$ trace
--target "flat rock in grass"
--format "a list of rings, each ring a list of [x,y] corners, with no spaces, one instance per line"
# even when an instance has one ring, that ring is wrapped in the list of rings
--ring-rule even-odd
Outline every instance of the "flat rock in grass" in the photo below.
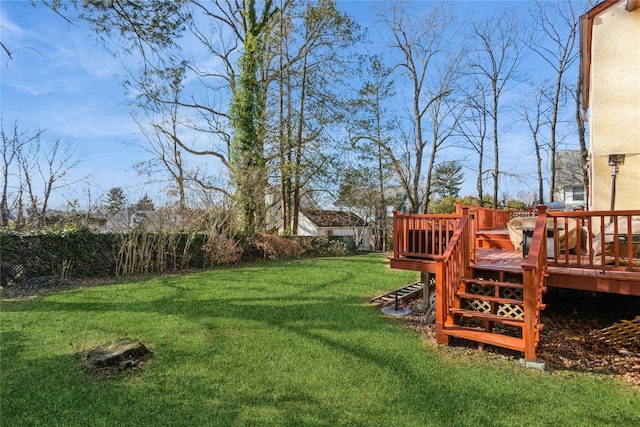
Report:
[[[143,362],[147,360],[153,353],[145,344],[138,340],[128,338],[106,343],[86,353],[85,360],[85,366],[91,370],[100,370],[117,371],[136,368]]]

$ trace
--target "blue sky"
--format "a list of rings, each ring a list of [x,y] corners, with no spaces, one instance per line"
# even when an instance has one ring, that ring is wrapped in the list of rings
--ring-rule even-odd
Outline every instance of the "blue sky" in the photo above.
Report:
[[[143,153],[129,145],[136,137],[137,127],[124,104],[123,88],[118,80],[124,73],[121,64],[84,30],[70,25],[41,4],[34,8],[26,1],[6,1],[2,0],[1,38],[12,51],[12,61],[3,54],[1,68],[1,107],[5,127],[17,120],[20,128],[24,130],[46,129],[51,137],[59,137],[75,145],[80,150],[84,161],[72,171],[77,178],[89,175],[93,194],[103,192],[114,186],[128,187],[137,178],[131,167],[133,161]],[[61,205],[66,199],[83,198],[82,189],[73,187],[56,196],[55,205]]]
[[[1,41],[12,50],[13,60],[2,54],[0,67],[1,77],[1,110],[5,126],[17,120],[21,129],[47,129],[50,136],[67,140],[83,152],[83,162],[72,171],[76,178],[91,175],[90,184],[93,198],[115,186],[124,187],[132,200],[136,200],[147,193],[160,202],[156,189],[144,187],[132,166],[147,157],[143,150],[130,144],[142,141],[137,128],[125,104],[124,90],[120,82],[125,74],[123,67],[86,29],[70,25],[41,4],[34,8],[28,0],[19,1],[1,0]],[[365,26],[373,27],[369,12],[371,1],[342,1],[342,8],[354,16]],[[478,12],[492,13],[505,7],[526,7],[527,1],[474,2],[457,2],[461,6],[474,6]],[[66,200],[77,198],[84,204],[83,185],[57,193],[53,207],[63,207]],[[524,154],[517,143],[504,150],[503,161],[506,168],[516,167]],[[473,194],[475,177],[469,172],[461,194]],[[513,184],[502,189],[514,196],[523,184]],[[528,136],[522,135],[513,138],[523,140]]]

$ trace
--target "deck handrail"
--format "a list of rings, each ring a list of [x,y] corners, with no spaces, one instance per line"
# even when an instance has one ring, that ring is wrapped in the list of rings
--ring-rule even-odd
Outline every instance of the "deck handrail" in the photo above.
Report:
[[[551,212],[547,212],[547,218],[548,228],[553,229],[554,241],[553,256],[548,260],[548,264],[552,266],[615,271],[640,271],[640,210],[622,210],[614,211]]]
[[[537,215],[535,209],[520,210],[488,208],[478,205],[472,206],[464,206],[458,203],[456,206],[456,212],[461,213],[466,209],[474,213],[475,223],[475,228],[479,231],[506,228],[508,222],[514,217],[528,217]]]
[[[469,220],[469,216],[463,216],[458,222],[455,230],[443,255],[436,257],[436,273],[435,277],[436,283],[436,294],[440,297],[436,303],[436,318],[435,322],[436,342],[443,344],[448,343],[448,337],[443,332],[446,325],[453,325],[453,316],[449,310],[454,307],[456,296],[456,292],[466,274],[470,264],[470,259],[472,256],[471,244],[472,240],[473,223]]]
[[[542,308],[542,295],[545,289],[544,285],[547,269],[547,214],[545,205],[538,208],[538,214],[528,254],[521,266],[523,271],[523,277],[524,325],[522,329],[524,345],[524,352],[525,360],[534,361],[535,359],[536,346],[539,339],[540,312]]]

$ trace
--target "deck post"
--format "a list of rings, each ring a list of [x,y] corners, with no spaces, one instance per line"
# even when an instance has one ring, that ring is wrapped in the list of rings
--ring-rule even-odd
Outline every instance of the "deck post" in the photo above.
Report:
[[[393,214],[393,231],[394,229],[393,238],[393,246],[394,258],[398,258],[400,250],[400,238],[403,230],[400,229],[399,222],[397,218],[399,211],[394,209]]]
[[[446,318],[446,312],[445,308],[448,300],[445,291],[444,268],[444,264],[442,261],[438,261],[436,267],[435,282],[436,280],[436,317],[435,324],[436,342],[439,344],[449,345],[449,336],[443,332]]]
[[[524,304],[524,323],[522,331],[524,344],[524,357],[525,361],[536,361],[536,342],[535,338],[536,328],[536,320],[537,300],[533,286],[535,286],[535,275],[533,269],[523,268],[523,274],[524,290],[523,294]]]
[[[538,214],[534,232],[534,236],[529,253],[525,261],[522,265],[524,290],[523,288],[524,312],[523,339],[524,343],[524,355],[525,361],[536,361],[536,349],[538,338],[538,320],[544,276],[546,268],[547,248],[546,228],[547,210],[547,206],[538,206]]]
[[[468,207],[463,207],[460,213],[464,216],[468,216],[468,221],[470,229],[468,244],[469,252],[467,255],[468,257],[466,265],[470,266],[469,260],[471,263],[475,263],[476,235],[476,225],[475,221],[476,213]]]

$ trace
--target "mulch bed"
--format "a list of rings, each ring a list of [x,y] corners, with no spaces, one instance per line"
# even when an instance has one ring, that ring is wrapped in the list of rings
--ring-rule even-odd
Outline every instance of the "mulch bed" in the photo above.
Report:
[[[546,309],[542,313],[542,320],[544,324],[537,349],[537,358],[545,362],[546,368],[555,373],[583,372],[614,377],[630,383],[640,391],[640,342],[614,346],[605,343],[591,335],[592,331],[607,328],[623,320],[631,320],[640,314],[640,297],[627,296],[560,289],[550,289],[545,296]],[[424,338],[435,341],[434,325],[425,324],[424,315],[415,308],[422,300],[414,300],[409,304],[413,309],[411,315],[398,319],[402,323],[421,334]],[[453,345],[446,347],[446,353],[463,356],[472,351],[477,351],[477,344],[469,341],[452,339]],[[517,360],[523,354],[485,345],[485,353],[490,357],[495,356]]]

